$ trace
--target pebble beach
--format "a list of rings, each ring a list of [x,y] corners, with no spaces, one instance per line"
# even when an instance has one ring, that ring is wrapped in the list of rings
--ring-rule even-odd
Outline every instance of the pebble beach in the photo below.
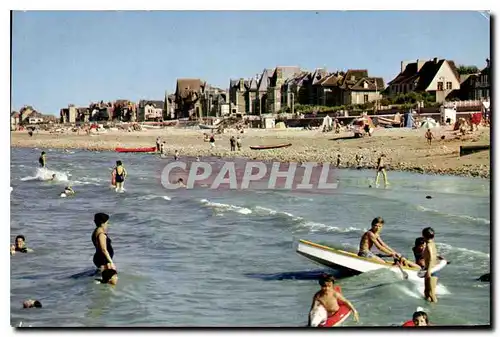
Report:
[[[70,149],[84,149],[92,151],[113,151],[117,147],[146,147],[155,146],[156,137],[161,137],[166,143],[167,155],[173,155],[175,150],[179,150],[181,156],[200,156],[239,157],[257,160],[271,160],[285,162],[312,162],[337,164],[337,158],[340,153],[340,168],[357,168],[356,155],[364,156],[360,168],[371,169],[375,167],[377,158],[383,153],[387,156],[390,170],[417,172],[421,173],[490,178],[490,150],[459,157],[460,145],[490,144],[490,128],[483,127],[471,134],[461,136],[449,127],[433,128],[434,138],[432,145],[428,145],[424,137],[425,129],[385,129],[377,128],[372,136],[358,139],[354,138],[352,132],[324,133],[317,130],[275,129],[271,130],[255,129],[246,129],[242,135],[235,130],[229,130],[225,133],[216,135],[216,147],[212,149],[204,139],[204,134],[209,130],[191,129],[182,129],[173,127],[168,128],[133,132],[115,131],[92,135],[71,133],[57,134],[41,131],[30,137],[26,131],[11,132],[11,147]],[[273,145],[291,143],[291,147],[271,150],[250,150],[249,145]],[[230,151],[229,137],[241,135],[243,145],[241,151]]]

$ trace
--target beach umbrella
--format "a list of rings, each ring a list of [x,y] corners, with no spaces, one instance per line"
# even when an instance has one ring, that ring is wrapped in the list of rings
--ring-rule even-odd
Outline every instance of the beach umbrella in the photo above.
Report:
[[[427,119],[423,121],[422,122],[420,126],[422,128],[429,129],[437,127],[437,123],[432,119]]]

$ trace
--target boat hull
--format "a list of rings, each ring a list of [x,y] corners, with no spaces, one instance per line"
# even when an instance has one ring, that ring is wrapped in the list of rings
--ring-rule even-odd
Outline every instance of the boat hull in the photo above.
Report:
[[[291,143],[287,144],[272,145],[266,146],[250,146],[250,149],[255,150],[262,150],[275,149],[288,147],[292,145]]]
[[[297,249],[297,253],[319,264],[335,269],[345,270],[354,275],[377,270],[384,269],[390,270],[401,275],[400,267],[397,266],[390,262],[383,263],[366,258],[360,257],[353,253],[332,248],[304,240],[300,240]],[[421,270],[416,268],[401,267],[406,272],[411,279],[419,279],[418,272]],[[433,270],[440,270],[448,263],[443,258]]]
[[[142,148],[119,148],[119,147],[114,150],[117,152],[125,153],[128,152],[138,152],[143,153],[156,152],[156,147]]]

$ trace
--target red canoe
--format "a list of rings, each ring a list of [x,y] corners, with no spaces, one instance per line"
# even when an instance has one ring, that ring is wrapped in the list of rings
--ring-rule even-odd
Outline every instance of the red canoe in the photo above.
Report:
[[[269,145],[254,146],[250,146],[250,149],[255,150],[263,150],[272,149],[283,148],[288,147],[292,145],[293,144],[289,143],[287,144]]]
[[[339,310],[333,315],[328,317],[327,321],[322,324],[318,325],[321,327],[333,327],[338,326],[344,322],[351,314],[352,312],[350,308],[344,303],[342,301],[338,301],[339,306]],[[334,288],[337,292],[341,293],[341,289],[340,286],[335,286]]]
[[[118,147],[114,150],[117,152],[156,152],[156,147],[140,148],[122,148]]]

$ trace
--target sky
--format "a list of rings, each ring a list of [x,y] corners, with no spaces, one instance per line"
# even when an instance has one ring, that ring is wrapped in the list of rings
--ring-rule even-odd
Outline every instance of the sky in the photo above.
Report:
[[[214,86],[227,89],[231,78],[249,78],[262,73],[264,68],[296,65],[306,70],[325,67],[330,71],[353,69],[367,69],[370,76],[384,77],[386,84],[398,74],[403,60],[442,58],[454,60],[456,64],[475,65],[482,69],[485,65],[485,59],[490,57],[490,22],[478,12],[410,11],[267,11],[226,11],[220,12],[184,11],[15,11],[12,17],[12,56],[11,110],[18,110],[26,104],[45,114],[59,114],[60,109],[71,104],[87,107],[91,101],[127,99],[137,102],[141,99],[162,100],[166,91],[174,93],[177,78],[199,78]]]

